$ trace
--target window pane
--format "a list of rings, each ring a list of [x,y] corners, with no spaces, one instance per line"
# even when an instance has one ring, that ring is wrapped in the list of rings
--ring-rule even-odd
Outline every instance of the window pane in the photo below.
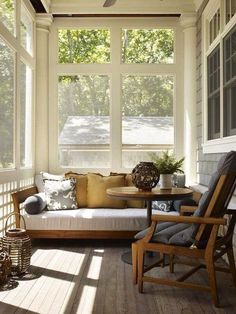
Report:
[[[122,78],[122,157],[123,167],[132,167],[141,160],[148,160],[149,158],[147,153],[151,151],[160,151],[166,149],[173,148],[174,140],[173,102],[174,77],[162,75],[158,76],[147,76],[125,75]]]
[[[236,12],[236,4],[235,0],[226,0],[226,23],[228,23],[232,17],[233,17]]]
[[[231,19],[230,4],[231,0],[226,0],[226,23]]]
[[[109,115],[110,101],[110,78],[105,75],[80,75],[76,76],[59,76],[58,88],[59,110],[59,156],[61,166],[65,166],[85,168],[98,167],[109,167],[110,163],[110,119]]]
[[[215,96],[208,99],[208,140],[219,138],[220,134],[220,96],[218,92]]]
[[[224,39],[223,43],[224,45],[224,109],[224,136],[236,135],[236,105],[235,107],[236,99],[236,53],[236,27],[234,27]]]
[[[32,167],[32,137],[31,139],[32,133],[32,70],[27,66],[21,62],[21,89],[20,98],[21,106],[20,137],[20,163],[21,167]]]
[[[33,23],[32,19],[29,14],[26,10],[24,6],[22,4],[21,9],[21,43],[24,48],[31,54],[32,54],[32,45],[33,27]]]
[[[14,167],[13,149],[14,143],[14,80],[14,52],[0,39],[0,96],[0,168],[10,168]]]
[[[110,31],[105,29],[62,29],[58,31],[59,57],[59,63],[110,63]]]
[[[235,0],[231,0],[231,17],[235,16],[233,15],[236,14],[236,4]]]
[[[219,93],[220,85],[220,46],[218,45],[212,52],[208,57],[207,61],[208,65],[208,79],[207,77],[208,85],[208,140],[214,139],[220,137],[220,91]]]
[[[210,30],[209,35],[210,45],[218,35],[220,31],[220,11],[218,8],[218,10],[209,22],[209,28]]]
[[[232,87],[231,92],[231,102],[232,108],[231,117],[231,121],[232,129],[236,129],[236,83],[235,86]]]
[[[14,33],[15,31],[15,1],[13,0],[1,0],[0,3],[0,20],[8,29],[11,33]]]
[[[122,29],[122,62],[125,63],[174,63],[174,31],[171,29]]]

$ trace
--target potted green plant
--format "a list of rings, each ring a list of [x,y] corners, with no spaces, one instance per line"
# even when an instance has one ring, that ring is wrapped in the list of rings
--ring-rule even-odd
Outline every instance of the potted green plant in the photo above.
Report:
[[[164,151],[160,156],[154,153],[151,153],[150,156],[151,159],[154,163],[158,170],[160,174],[160,188],[165,189],[170,189],[172,186],[172,175],[175,173],[183,173],[183,171],[181,168],[183,164],[184,160],[184,157],[178,160],[176,158],[173,153],[169,153],[168,151]]]

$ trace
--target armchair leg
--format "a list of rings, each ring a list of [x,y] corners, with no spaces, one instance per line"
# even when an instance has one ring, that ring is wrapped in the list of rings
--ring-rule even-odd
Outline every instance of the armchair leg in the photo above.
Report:
[[[211,290],[212,297],[214,305],[217,307],[219,306],[219,300],[217,290],[216,280],[215,269],[214,263],[213,259],[212,259],[208,257],[206,260],[206,267],[208,274],[209,283]]]
[[[233,279],[234,284],[236,287],[236,270],[234,256],[233,248],[232,247],[227,250],[227,255],[229,263],[230,269]]]
[[[138,251],[138,289],[141,294],[143,291],[143,278],[144,262],[144,252],[142,248],[139,248]]]
[[[137,284],[138,270],[137,266],[138,260],[138,245],[136,243],[132,243],[132,266],[133,282],[135,284]]]
[[[171,254],[169,256],[169,267],[170,273],[173,273],[174,271],[174,256],[175,255]]]

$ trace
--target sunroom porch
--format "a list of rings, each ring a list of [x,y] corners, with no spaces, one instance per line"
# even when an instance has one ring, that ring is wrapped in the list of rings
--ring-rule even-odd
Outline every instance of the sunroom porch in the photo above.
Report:
[[[34,184],[34,176],[41,171],[59,174],[72,170],[79,173],[98,172],[106,175],[112,172],[130,172],[139,161],[149,158],[149,152],[159,152],[167,149],[173,150],[178,158],[185,157],[184,168],[187,186],[193,186],[199,191],[204,192],[219,159],[223,153],[236,149],[235,123],[236,119],[235,103],[236,99],[235,84],[236,80],[235,43],[236,4],[234,0],[208,1],[195,0],[161,1],[132,1],[118,0],[112,7],[104,8],[102,0],[84,1],[32,1],[10,1],[2,1],[0,27],[1,69],[0,184],[0,227],[3,233],[7,216],[14,210],[10,193]],[[76,47],[74,37],[80,35],[86,41],[93,34],[99,42],[99,54],[94,56],[93,51],[85,52]],[[153,35],[149,39],[153,46],[157,37],[165,35],[166,51],[161,54],[157,44],[157,56],[150,56],[150,49],[145,38],[149,32]],[[137,46],[137,37],[143,35],[143,41]],[[85,53],[85,57],[78,61],[77,56]],[[233,198],[230,207],[236,203]]]

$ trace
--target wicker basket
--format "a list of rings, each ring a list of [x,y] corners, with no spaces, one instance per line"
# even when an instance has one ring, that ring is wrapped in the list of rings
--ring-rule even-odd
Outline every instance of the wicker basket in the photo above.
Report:
[[[4,252],[1,248],[0,251],[0,285],[2,285],[6,283],[7,281],[7,279],[11,272],[11,260],[7,252]]]
[[[7,226],[9,218],[13,215],[15,215],[18,213],[13,213],[8,216],[6,221],[5,228],[5,235],[2,239],[2,247],[4,251],[8,253],[11,259],[11,275],[20,275],[26,272],[30,266],[31,252],[31,241],[29,237],[26,233],[26,227],[24,217],[18,214],[23,221],[24,225],[24,229],[19,228],[9,229],[7,231]]]

